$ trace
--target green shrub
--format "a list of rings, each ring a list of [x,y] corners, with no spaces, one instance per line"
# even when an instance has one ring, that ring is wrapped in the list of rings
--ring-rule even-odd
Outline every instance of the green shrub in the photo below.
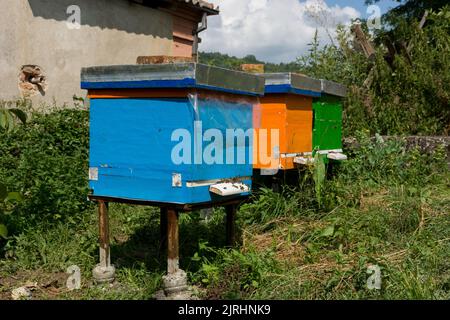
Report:
[[[199,250],[192,259],[201,265],[191,276],[193,280],[201,283],[209,288],[209,298],[242,299],[249,299],[259,288],[264,286],[269,274],[281,270],[270,248],[263,252],[258,252],[252,248],[244,252],[234,249],[216,249],[209,247],[207,243],[200,243]],[[212,252],[214,258],[210,258]]]
[[[23,101],[18,101],[15,108],[11,108],[12,103],[8,103],[0,102],[0,133],[7,134],[15,129],[18,121],[25,125],[27,121],[27,114],[21,109],[16,106],[23,106]],[[22,198],[20,194],[16,192],[8,192],[8,187],[0,180],[0,243],[7,239],[9,234],[8,227],[5,223],[6,215],[9,214],[13,207],[13,205],[22,200]]]
[[[349,160],[341,163],[334,169],[335,177],[326,183],[326,188],[324,192],[328,208],[332,208],[338,205],[359,205],[360,195],[369,194],[374,190],[379,190],[383,188],[404,188],[405,192],[415,196],[421,196],[421,187],[442,180],[442,176],[448,173],[448,167],[444,148],[439,149],[432,153],[422,153],[417,149],[407,150],[405,141],[398,139],[383,141],[380,136],[376,141],[371,141],[366,132],[359,132],[358,139],[360,147],[349,152]]]
[[[71,223],[76,223],[77,217],[90,205],[87,200],[88,188],[87,174],[88,166],[88,110],[55,110],[47,114],[39,113],[32,114],[32,118],[25,126],[19,126],[10,132],[0,132],[0,180],[11,190],[18,190],[23,196],[23,201],[8,218],[13,232],[41,223],[50,223],[60,220]]]

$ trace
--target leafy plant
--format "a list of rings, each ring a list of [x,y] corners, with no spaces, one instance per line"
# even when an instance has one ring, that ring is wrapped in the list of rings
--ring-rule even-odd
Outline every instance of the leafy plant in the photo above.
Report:
[[[5,224],[1,223],[3,219],[2,220],[2,216],[5,214],[0,206],[0,237],[6,239],[6,238],[8,234],[8,230]],[[6,186],[0,183],[0,203],[4,202],[6,199],[8,195],[7,191]]]
[[[315,155],[314,160],[315,158],[314,164],[312,167],[312,169],[315,191],[316,198],[319,205],[319,208],[322,204],[322,192],[324,185],[326,174],[326,169],[325,160],[323,156],[319,153],[317,152]]]
[[[199,250],[194,256],[193,260],[201,263],[201,267],[192,276],[195,281],[200,281],[203,285],[208,286],[210,291],[213,291],[225,293],[225,298],[232,299],[241,299],[252,295],[259,287],[264,285],[265,280],[268,273],[274,272],[280,268],[273,256],[273,252],[269,249],[262,254],[253,249],[243,252],[236,249],[216,249],[212,248],[205,242],[199,243]],[[215,254],[211,258],[211,253]],[[226,274],[225,278],[222,274]]]
[[[4,185],[0,180],[0,238],[6,239],[8,235],[8,229],[3,220],[5,220],[5,214],[9,213],[10,209],[10,204],[20,201],[21,197],[19,193],[15,192],[10,192],[8,193],[6,185]],[[0,105],[0,129],[5,131],[10,132],[14,129],[17,119],[23,124],[25,124],[27,120],[27,114],[20,109],[16,108],[6,108]]]
[[[32,113],[32,119],[24,126],[17,126],[13,131],[0,133],[0,180],[12,190],[18,190],[23,196],[23,200],[16,208],[13,216],[9,219],[12,231],[17,231],[37,223],[50,222],[61,220],[71,223],[76,223],[76,218],[80,211],[88,207],[87,195],[88,191],[86,174],[88,165],[88,112],[84,110],[58,110],[47,113]]]

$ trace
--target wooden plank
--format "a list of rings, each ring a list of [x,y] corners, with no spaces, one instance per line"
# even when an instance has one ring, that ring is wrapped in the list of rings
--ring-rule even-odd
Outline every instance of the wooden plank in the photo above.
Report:
[[[177,63],[184,63],[195,62],[193,58],[192,57],[178,56],[167,56],[160,55],[156,56],[139,56],[137,59],[137,64],[158,64]]]
[[[100,258],[100,266],[106,268],[110,266],[110,254],[109,231],[109,226],[108,207],[108,203],[104,201],[100,200],[98,203],[99,227],[99,236]]]
[[[357,24],[353,25],[352,30],[355,36],[355,40],[356,40],[363,50],[366,57],[370,59],[374,56],[376,51],[375,50],[370,42],[367,38],[362,29],[360,24]]]
[[[222,201],[214,202],[209,202],[194,204],[185,204],[163,203],[151,201],[146,201],[129,199],[125,199],[106,197],[99,196],[89,195],[89,199],[92,201],[104,201],[113,203],[117,203],[137,205],[150,206],[162,208],[176,208],[180,212],[191,212],[197,210],[208,208],[212,208],[216,207],[225,206],[231,204],[239,204],[250,201],[250,196],[242,196],[231,199],[227,199]]]
[[[175,55],[179,56],[192,57],[193,51],[193,41],[174,36],[173,38],[173,42],[172,53]]]
[[[263,64],[242,64],[241,66],[241,70],[245,72],[256,73],[264,73],[265,67],[265,65]]]
[[[169,275],[176,273],[179,269],[179,221],[178,223],[179,214],[177,210],[173,208],[167,208],[167,240],[168,246],[167,244],[168,249],[167,254],[167,263],[168,261],[167,271]]]

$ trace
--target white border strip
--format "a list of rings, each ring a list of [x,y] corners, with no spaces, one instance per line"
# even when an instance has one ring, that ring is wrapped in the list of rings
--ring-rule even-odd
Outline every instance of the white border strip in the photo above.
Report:
[[[320,154],[323,155],[331,153],[341,153],[344,151],[341,149],[336,149],[334,150],[322,150],[316,151]]]
[[[307,156],[312,155],[312,152],[305,152],[301,153],[297,153],[285,154],[281,154],[281,158],[294,158],[300,156]]]
[[[210,186],[216,184],[222,183],[227,180],[243,181],[253,179],[250,177],[238,177],[240,178],[226,179],[220,179],[208,180],[194,181],[188,182],[186,183],[186,187],[191,188],[199,187]]]

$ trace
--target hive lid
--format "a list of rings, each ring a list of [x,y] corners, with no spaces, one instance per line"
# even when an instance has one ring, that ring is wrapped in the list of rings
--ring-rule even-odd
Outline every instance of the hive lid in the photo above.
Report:
[[[326,94],[334,96],[342,97],[346,97],[347,95],[347,87],[341,84],[334,82],[322,79],[321,82],[321,91]]]
[[[199,88],[226,92],[247,95],[264,95],[264,79],[262,76],[194,63],[175,63],[173,64],[126,65],[110,66],[99,66],[86,68],[82,68],[81,75],[81,89],[136,89],[159,88]]]
[[[290,93],[310,96],[317,97],[321,97],[321,87],[322,89],[321,81],[304,75],[293,73],[264,73],[265,81],[265,93]]]

